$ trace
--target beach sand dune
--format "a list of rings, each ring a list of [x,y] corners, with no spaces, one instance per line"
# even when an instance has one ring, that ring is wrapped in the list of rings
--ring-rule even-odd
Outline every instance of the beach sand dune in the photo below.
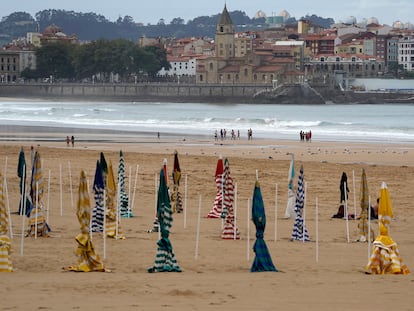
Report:
[[[157,139],[144,138],[128,143],[106,142],[92,142],[80,135],[74,148],[66,146],[65,141],[32,141],[28,140],[0,142],[0,167],[6,172],[10,209],[17,212],[19,199],[19,181],[17,174],[18,153],[23,145],[27,162],[30,166],[30,145],[34,146],[42,155],[44,176],[47,180],[50,172],[50,193],[45,195],[43,203],[50,205],[49,222],[52,229],[50,238],[24,238],[24,256],[21,256],[21,216],[12,214],[14,236],[12,240],[14,273],[2,273],[0,279],[0,292],[3,310],[102,310],[106,309],[121,310],[298,310],[388,310],[395,307],[401,310],[412,310],[413,298],[410,294],[414,279],[412,274],[407,276],[374,276],[363,273],[368,260],[368,243],[353,242],[358,238],[357,221],[349,220],[349,244],[345,220],[330,218],[337,212],[340,197],[339,184],[342,171],[348,174],[350,213],[359,212],[359,185],[362,168],[366,170],[371,199],[376,200],[382,181],[387,183],[393,205],[395,217],[391,225],[391,237],[398,243],[402,257],[409,268],[414,270],[413,212],[414,164],[413,147],[394,144],[357,144],[324,142],[258,141],[216,142],[205,139]],[[62,268],[76,263],[74,252],[76,248],[75,236],[79,233],[79,224],[75,214],[80,171],[85,170],[92,189],[95,168],[100,152],[104,152],[107,162],[111,161],[116,175],[121,148],[126,162],[127,187],[132,201],[136,169],[139,164],[133,208],[135,217],[121,221],[126,240],[107,240],[105,266],[112,272],[100,273],[83,273],[63,272]],[[147,233],[154,220],[156,179],[164,159],[168,161],[169,177],[172,169],[174,149],[178,151],[182,175],[180,190],[182,195],[186,194],[187,213],[175,214],[170,239],[182,273],[148,273],[147,268],[153,266],[157,248],[158,233]],[[241,236],[240,240],[221,240],[221,220],[205,218],[213,206],[216,190],[214,176],[217,159],[220,155],[229,159],[232,177],[237,186],[237,223]],[[287,152],[294,152],[296,173],[303,164],[307,191],[305,220],[312,242],[290,242],[294,219],[283,219],[287,198],[287,180],[290,157]],[[251,273],[250,269],[254,255],[252,248],[255,238],[255,227],[248,217],[248,199],[252,197],[257,169],[266,210],[267,222],[265,239],[278,273]],[[93,241],[96,251],[102,258],[104,254],[102,234],[93,234]],[[201,197],[200,237],[197,258],[195,257],[198,209]],[[318,203],[318,243],[316,243],[316,199]],[[60,179],[62,179],[62,217],[61,210]],[[378,225],[375,220],[372,224],[376,235]]]

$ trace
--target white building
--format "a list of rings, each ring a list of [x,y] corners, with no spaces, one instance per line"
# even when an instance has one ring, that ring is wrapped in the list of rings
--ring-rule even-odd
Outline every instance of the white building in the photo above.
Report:
[[[410,36],[405,36],[399,40],[398,47],[398,58],[399,62],[398,63],[403,66],[404,70],[411,72],[414,72],[414,37]]]
[[[196,58],[194,57],[187,56],[177,57],[167,56],[167,60],[170,64],[172,69],[166,70],[163,67],[158,73],[159,76],[195,76],[196,72]]]

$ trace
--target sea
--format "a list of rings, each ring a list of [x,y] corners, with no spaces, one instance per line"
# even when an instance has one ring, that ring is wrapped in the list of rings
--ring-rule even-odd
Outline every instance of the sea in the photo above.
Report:
[[[74,102],[10,100],[4,99],[0,103],[0,137],[6,135],[4,129],[14,125],[27,126],[55,127],[82,129],[121,131],[144,135],[167,134],[182,137],[193,135],[213,138],[216,130],[220,136],[220,129],[226,129],[228,136],[232,130],[239,131],[241,138],[246,138],[248,129],[252,129],[254,139],[299,139],[299,131],[312,131],[312,139],[323,141],[376,142],[397,143],[414,143],[414,104],[385,104],[355,105],[349,104],[305,105],[233,104],[177,103],[127,102],[98,102],[78,101]]]

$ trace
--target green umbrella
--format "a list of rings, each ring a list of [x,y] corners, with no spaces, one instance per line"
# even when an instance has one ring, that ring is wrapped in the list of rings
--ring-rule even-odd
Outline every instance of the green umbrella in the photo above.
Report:
[[[266,223],[266,219],[264,205],[261,192],[260,185],[258,181],[256,181],[253,195],[252,212],[252,220],[256,227],[256,240],[254,244],[253,249],[256,255],[251,268],[251,272],[260,272],[271,271],[276,272],[278,271],[275,267],[273,263],[269,252],[266,244],[264,240],[264,234]]]
[[[173,221],[169,195],[163,169],[161,169],[160,174],[157,205],[157,214],[160,228],[161,238],[157,243],[158,247],[154,266],[149,268],[147,272],[181,272],[181,270],[177,263],[169,237],[170,230]]]

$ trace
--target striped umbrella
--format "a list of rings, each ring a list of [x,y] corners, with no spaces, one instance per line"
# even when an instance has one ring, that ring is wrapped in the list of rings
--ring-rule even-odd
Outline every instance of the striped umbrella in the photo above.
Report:
[[[43,199],[45,184],[42,171],[40,153],[36,150],[34,157],[32,170],[30,194],[33,208],[30,212],[29,225],[27,232],[27,236],[35,236],[36,229],[37,227],[37,236],[49,237],[48,232],[50,232],[50,229],[47,223],[43,214]]]
[[[129,200],[128,196],[126,192],[125,179],[125,163],[123,153],[121,149],[120,154],[118,173],[119,193],[120,215],[123,217],[133,217],[133,214],[129,207]]]
[[[83,272],[99,271],[104,272],[105,268],[98,255],[95,254],[94,247],[92,243],[89,230],[90,220],[90,209],[91,211],[90,199],[87,187],[87,181],[85,172],[81,170],[79,188],[79,196],[77,204],[77,216],[80,226],[80,232],[75,238],[78,244],[78,248],[75,252],[78,258],[78,263],[76,265],[65,268],[65,270]]]
[[[251,268],[251,272],[260,272],[271,271],[278,272],[273,263],[269,252],[266,244],[264,240],[264,233],[266,225],[266,218],[264,204],[261,192],[260,185],[258,181],[256,182],[253,195],[252,208],[252,220],[255,225],[256,229],[256,240],[253,246],[253,249],[255,253],[255,258]]]
[[[208,214],[207,217],[210,218],[220,218],[222,213],[222,209],[223,187],[223,176],[224,166],[222,157],[221,156],[218,160],[216,167],[215,177],[216,187],[217,188],[216,192],[216,196],[214,201],[213,208]]]
[[[169,237],[170,230],[173,221],[171,208],[167,185],[165,179],[164,170],[160,169],[160,174],[158,194],[157,201],[157,214],[160,228],[161,238],[157,243],[158,247],[154,266],[149,268],[147,272],[181,272],[181,270],[177,263]]]
[[[288,199],[284,217],[288,219],[294,217],[295,215],[295,195],[293,189],[293,183],[295,174],[294,163],[294,155],[295,154],[291,153],[291,158],[290,165],[288,173]]]
[[[94,193],[95,205],[92,212],[92,216],[91,231],[94,232],[102,232],[104,223],[104,183],[102,173],[102,169],[99,161],[97,161],[96,166],[94,181],[93,188]]]
[[[173,180],[173,187],[171,197],[171,201],[172,209],[173,213],[177,212],[179,213],[183,210],[182,205],[182,197],[179,188],[181,176],[181,171],[178,157],[178,153],[176,150],[174,153],[174,160],[172,176]]]
[[[105,227],[107,236],[112,238],[119,239],[126,239],[122,232],[119,220],[120,220],[117,214],[118,213],[117,202],[117,190],[111,160],[108,166],[108,172],[106,190],[106,215],[105,219],[106,219]]]
[[[358,241],[363,242],[367,242],[369,233],[368,235],[369,230],[368,217],[369,199],[369,195],[367,179],[365,171],[363,168],[362,172],[360,188],[360,205],[361,209],[359,222],[358,225],[360,237]],[[373,240],[374,236],[374,233],[372,229],[371,230],[370,236]]]
[[[240,239],[240,234],[237,227],[235,225],[234,209],[233,205],[234,201],[234,187],[233,180],[230,173],[230,168],[228,159],[226,158],[224,162],[223,183],[223,197],[224,205],[221,217],[225,219],[223,228],[222,233],[222,239]]]
[[[12,262],[10,257],[11,249],[11,243],[9,235],[9,217],[5,202],[5,190],[4,177],[0,171],[0,272],[13,272],[13,267]]]
[[[306,229],[302,215],[304,206],[305,195],[304,186],[304,175],[303,164],[300,168],[298,179],[298,186],[296,194],[296,203],[295,208],[296,216],[292,234],[291,239],[292,240],[310,241],[307,229]]]
[[[409,274],[410,272],[400,256],[398,246],[389,235],[390,226],[393,216],[393,212],[389,192],[386,184],[383,182],[380,190],[378,215],[379,229],[379,234],[373,243],[372,255],[366,268],[367,273],[378,274]]]

